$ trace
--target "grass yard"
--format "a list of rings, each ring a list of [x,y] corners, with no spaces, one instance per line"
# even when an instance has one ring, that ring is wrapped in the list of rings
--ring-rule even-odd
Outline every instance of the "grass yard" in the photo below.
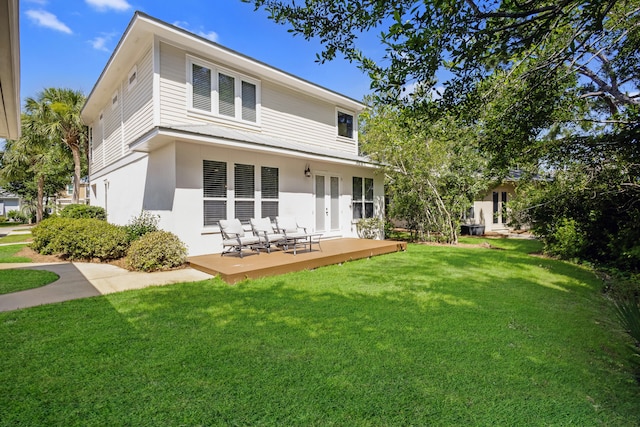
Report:
[[[5,294],[44,286],[57,280],[59,276],[52,272],[40,270],[29,270],[8,269],[4,270],[0,270],[0,294]]]
[[[27,245],[24,244],[18,244],[14,245],[0,246],[0,263],[29,263],[33,261],[30,258],[17,256],[15,255]]]
[[[566,263],[525,255],[540,248],[536,241],[490,240],[490,244],[503,250],[411,245],[408,251],[304,272],[228,285],[217,279],[121,293],[0,314],[0,425],[305,425],[377,426],[400,425],[588,425],[637,426],[640,422],[640,390],[628,361],[631,355],[627,339],[613,319],[611,308],[600,292],[601,284],[589,271]]]
[[[9,235],[2,237],[0,237],[0,244],[19,243],[25,243],[31,241],[32,237],[31,233],[27,233],[25,234],[15,234]]]

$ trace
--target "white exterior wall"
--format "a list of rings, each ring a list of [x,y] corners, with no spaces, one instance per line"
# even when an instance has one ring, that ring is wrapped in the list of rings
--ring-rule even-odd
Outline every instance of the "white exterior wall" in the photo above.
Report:
[[[92,174],[113,163],[130,153],[128,144],[149,130],[153,127],[153,70],[152,51],[150,47],[141,54],[139,61],[132,64],[131,69],[127,70],[119,84],[112,88],[109,102],[102,109],[102,120],[99,116],[92,124],[92,153],[91,170]],[[136,68],[136,83],[130,87],[128,82],[130,70]],[[113,95],[117,96],[117,104],[112,104]]]
[[[188,110],[188,79],[187,51],[166,43],[160,42],[160,126],[167,126],[214,123],[219,125],[258,132],[273,137],[352,154],[357,154],[357,122],[354,126],[354,139],[337,136],[337,112],[336,105],[321,101],[272,82],[263,80],[242,70],[236,70],[225,64],[218,64],[214,59],[201,58],[209,63],[227,68],[253,79],[260,81],[261,99],[260,113],[261,119],[257,126],[242,123]],[[339,110],[352,114],[355,121],[358,114],[348,109]]]
[[[474,201],[474,223],[485,225],[485,232],[500,231],[504,231],[508,229],[507,223],[507,218],[503,218],[501,214],[502,209],[502,200],[501,198],[502,192],[507,192],[507,203],[515,194],[515,187],[511,184],[504,184],[491,190],[480,200]],[[498,192],[499,200],[499,212],[498,223],[493,223],[493,192]]]
[[[160,215],[160,228],[174,232],[187,245],[190,256],[222,252],[222,239],[217,227],[203,227],[203,160],[226,161],[229,175],[233,175],[234,163],[251,164],[256,166],[256,209],[260,206],[260,176],[259,171],[261,166],[277,167],[279,171],[279,212],[281,216],[294,216],[301,225],[308,227],[308,231],[315,231],[315,205],[314,186],[315,174],[340,177],[339,200],[339,217],[340,229],[325,232],[323,237],[357,237],[355,223],[352,219],[351,198],[353,176],[373,178],[376,213],[382,215],[383,203],[383,177],[375,174],[373,169],[367,168],[318,162],[307,162],[303,159],[286,157],[180,142],[175,142],[112,170],[92,182],[92,204],[106,207],[109,222],[124,225],[143,210]],[[233,218],[233,180],[229,180],[228,193],[228,217]],[[304,171],[308,163],[314,176],[305,178]]]

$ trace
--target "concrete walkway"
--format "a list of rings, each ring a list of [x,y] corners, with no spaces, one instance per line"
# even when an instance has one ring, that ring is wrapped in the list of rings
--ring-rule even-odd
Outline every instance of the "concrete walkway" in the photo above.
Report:
[[[29,269],[46,270],[58,274],[59,279],[51,284],[41,287],[8,294],[0,295],[0,312],[77,299],[108,294],[128,290],[176,283],[197,281],[209,279],[212,275],[190,268],[155,273],[132,272],[110,264],[69,262],[60,262],[56,263],[0,263],[0,269]],[[14,226],[0,228],[0,236],[30,233],[30,226],[18,224]],[[19,243],[11,243],[7,245],[13,245]]]
[[[59,275],[59,279],[51,284],[38,288],[26,290],[9,294],[0,295],[0,312],[41,305],[113,293],[128,290],[176,283],[197,281],[209,279],[213,276],[191,268],[154,273],[132,272],[109,264],[64,262],[65,263],[32,263],[0,264],[0,269],[34,269],[51,271]]]

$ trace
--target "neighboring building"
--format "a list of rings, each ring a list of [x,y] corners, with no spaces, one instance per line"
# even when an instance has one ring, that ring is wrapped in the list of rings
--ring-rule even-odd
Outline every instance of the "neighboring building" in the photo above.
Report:
[[[56,212],[58,212],[68,205],[72,203],[73,199],[74,187],[73,180],[71,180],[66,186],[64,190],[60,191],[55,198],[55,206]],[[85,178],[81,180],[79,186],[79,193],[78,204],[89,204],[89,187],[88,180]]]
[[[20,59],[19,36],[19,9],[18,0],[0,0],[0,125],[0,138],[19,139],[21,130],[20,123]]]
[[[20,196],[14,194],[6,191],[0,187],[0,217],[6,218],[8,213],[11,211],[21,211],[22,205]]]
[[[190,255],[221,252],[222,246],[217,220],[237,217],[247,224],[250,217],[294,216],[302,224],[326,237],[357,236],[355,224],[360,217],[382,216],[384,207],[383,177],[368,159],[358,154],[358,114],[365,108],[362,103],[294,76],[137,11],[82,109],[82,118],[90,129],[90,204],[105,207],[110,222],[123,225],[144,210],[160,215],[160,227],[175,233],[188,245]]]
[[[484,233],[492,232],[505,233],[511,230],[508,225],[509,218],[508,207],[508,201],[515,196],[515,181],[505,181],[500,185],[492,189],[480,200],[476,200],[470,212],[467,222],[480,224],[485,226]]]
[[[484,226],[484,233],[500,233],[505,234],[513,231],[513,227],[508,226],[510,222],[508,204],[511,199],[515,197],[517,184],[521,177],[522,172],[516,169],[511,171],[501,184],[487,191],[483,197],[479,200],[474,201],[474,204],[467,214],[464,223],[471,224],[479,224]],[[542,178],[536,177],[538,180]],[[529,228],[525,226],[524,229]]]

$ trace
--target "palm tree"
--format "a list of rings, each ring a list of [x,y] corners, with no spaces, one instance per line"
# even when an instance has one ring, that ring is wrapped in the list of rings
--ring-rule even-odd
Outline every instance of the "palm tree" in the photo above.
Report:
[[[74,189],[72,199],[72,203],[78,203],[81,174],[82,169],[81,154],[81,149],[86,148],[87,136],[86,128],[81,119],[80,112],[86,98],[82,92],[70,89],[52,88],[46,88],[39,96],[39,101],[42,103],[46,110],[43,124],[45,132],[53,137],[57,138],[68,147],[72,154],[74,165],[74,180],[73,178]]]

